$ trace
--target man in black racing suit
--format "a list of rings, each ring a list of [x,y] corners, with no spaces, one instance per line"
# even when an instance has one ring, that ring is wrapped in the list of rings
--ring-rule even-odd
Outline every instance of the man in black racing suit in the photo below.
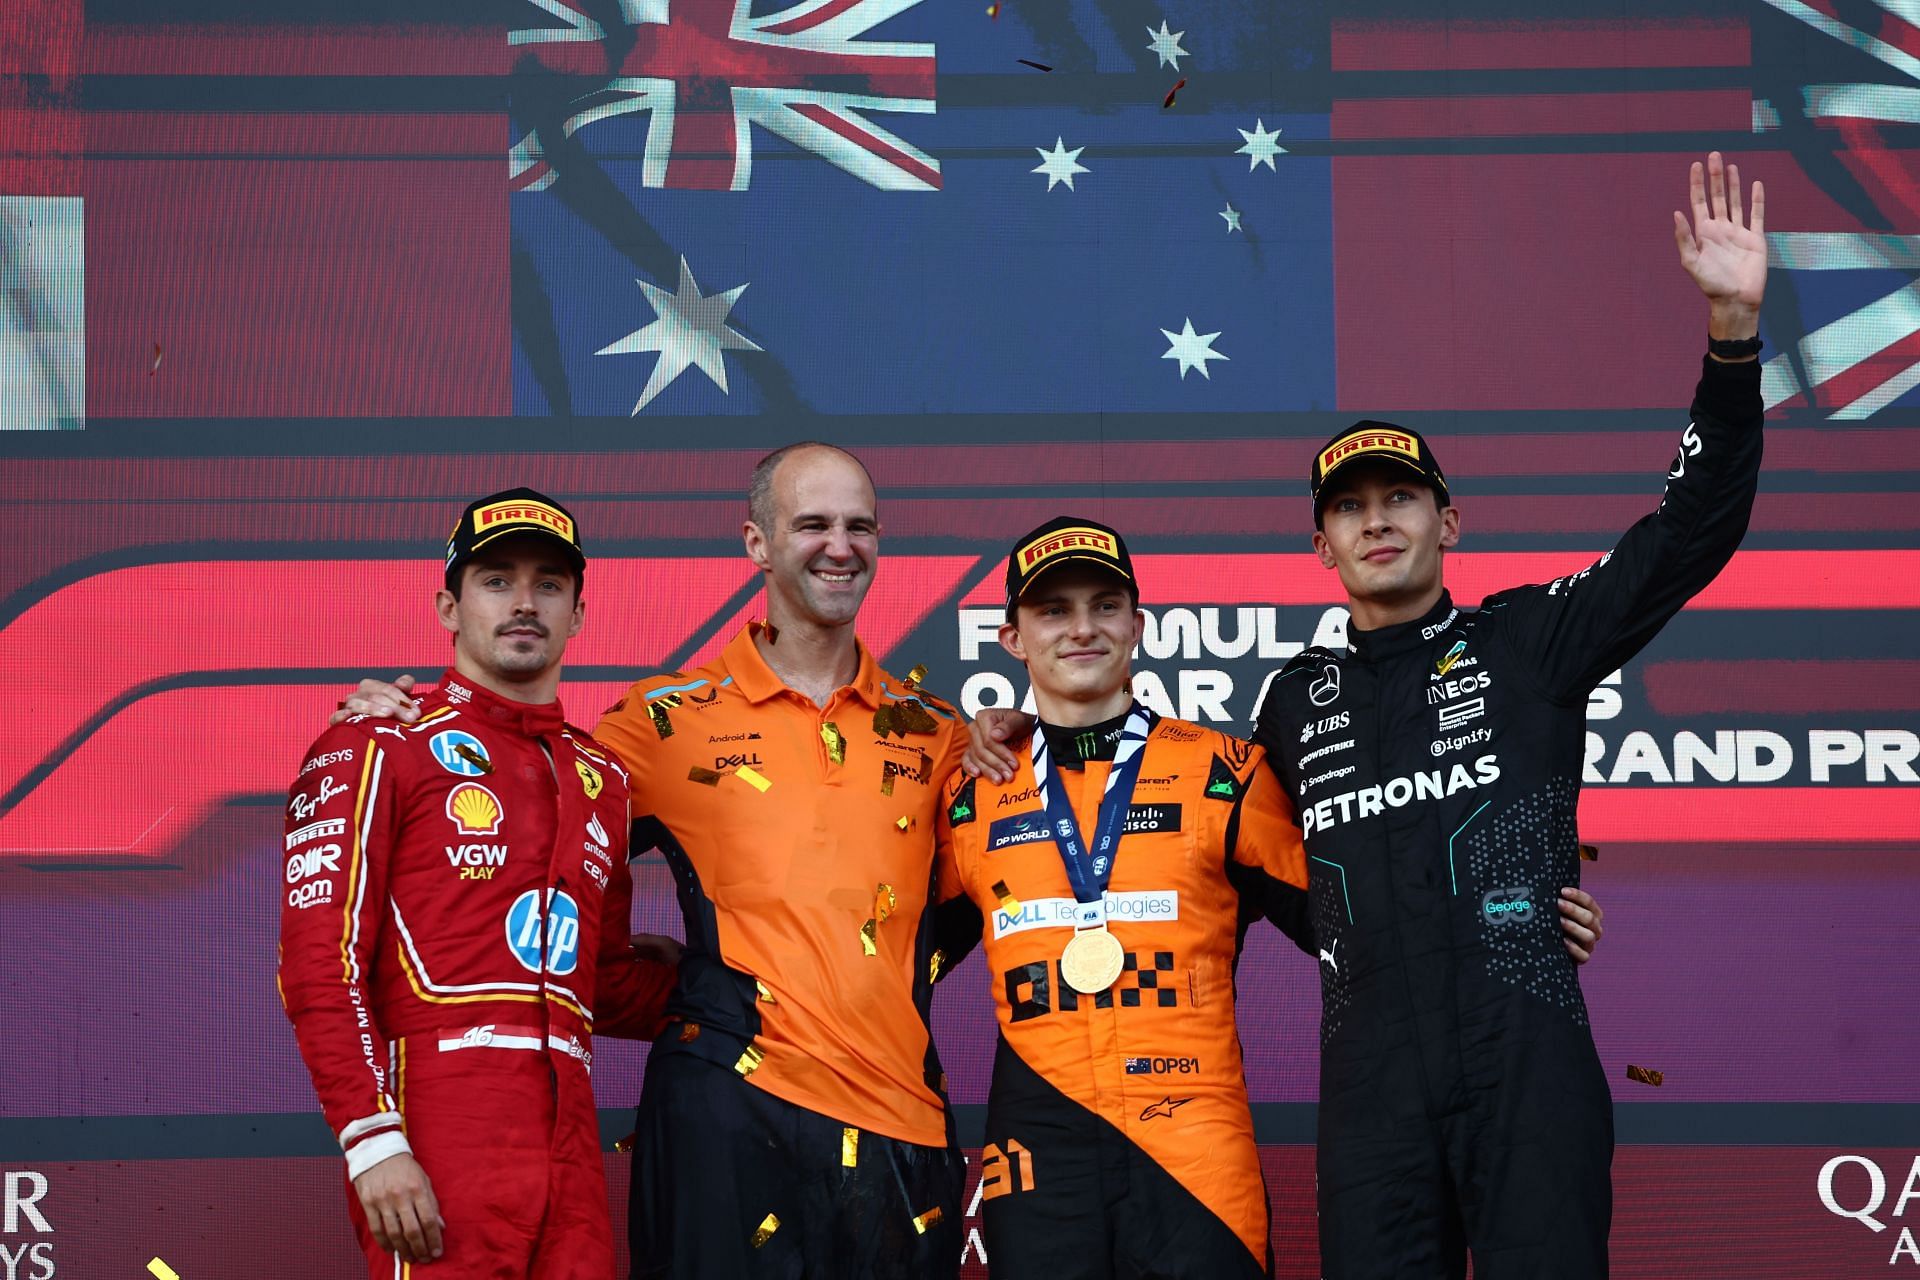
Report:
[[[1477,1279],[1605,1276],[1611,1211],[1612,1102],[1553,904],[1579,880],[1576,822],[1588,692],[1640,649],[1730,560],[1748,525],[1762,456],[1758,310],[1767,267],[1759,183],[1744,225],[1737,168],[1728,179],[1717,153],[1691,169],[1693,225],[1675,214],[1682,263],[1711,302],[1709,352],[1661,504],[1594,564],[1553,582],[1496,593],[1476,611],[1459,610],[1442,586],[1442,552],[1458,540],[1459,520],[1433,456],[1415,433],[1380,423],[1358,423],[1315,458],[1316,551],[1347,587],[1352,613],[1347,652],[1307,649],[1268,688],[1255,735],[1299,809],[1310,870],[1311,952],[1318,951],[1324,993],[1318,1147],[1319,1228],[1325,1277],[1463,1277],[1470,1249]]]

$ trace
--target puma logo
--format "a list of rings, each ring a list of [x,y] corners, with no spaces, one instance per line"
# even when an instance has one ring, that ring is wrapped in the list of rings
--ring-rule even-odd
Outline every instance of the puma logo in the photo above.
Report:
[[[1333,952],[1337,950],[1338,939],[1335,939],[1332,949],[1320,949],[1319,954],[1319,960],[1332,966],[1336,975],[1338,971],[1338,965]]]
[[[1158,1102],[1150,1105],[1141,1112],[1139,1118],[1143,1122],[1156,1117],[1164,1117],[1171,1118],[1176,1110],[1190,1102],[1191,1098],[1174,1099],[1168,1096]]]

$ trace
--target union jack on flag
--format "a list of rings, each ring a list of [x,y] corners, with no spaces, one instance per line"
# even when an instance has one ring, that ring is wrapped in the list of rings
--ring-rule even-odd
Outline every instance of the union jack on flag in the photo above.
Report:
[[[528,49],[542,72],[594,77],[598,83],[568,100],[558,126],[565,138],[609,117],[649,112],[640,174],[642,186],[747,191],[752,177],[752,125],[758,125],[880,189],[937,190],[942,185],[938,160],[867,118],[871,112],[933,113],[936,105],[934,45],[862,39],[874,27],[918,4],[920,0],[804,0],[776,12],[754,17],[752,0],[618,0],[622,26],[612,31],[588,11],[586,0],[528,0],[555,20],[553,24],[511,31],[510,44]],[[537,128],[526,132],[510,152],[510,178],[513,191],[544,191],[559,177]]]

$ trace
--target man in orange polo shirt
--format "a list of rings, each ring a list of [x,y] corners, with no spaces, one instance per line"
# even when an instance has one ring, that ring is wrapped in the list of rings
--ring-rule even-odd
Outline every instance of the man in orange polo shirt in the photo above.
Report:
[[[957,711],[878,666],[854,633],[856,615],[876,572],[879,530],[873,485],[859,461],[834,447],[804,442],[772,453],[754,469],[744,549],[766,579],[766,619],[743,630],[706,667],[640,679],[602,718],[594,733],[630,771],[634,851],[660,848],[675,876],[687,941],[667,1015],[675,1021],[650,1053],[638,1116],[630,1225],[636,1276],[700,1280],[809,1276],[953,1277],[959,1268],[965,1164],[951,1133],[927,1016],[937,950],[929,906],[940,786],[955,769],[966,734]],[[349,709],[410,718],[407,690],[367,681]]]

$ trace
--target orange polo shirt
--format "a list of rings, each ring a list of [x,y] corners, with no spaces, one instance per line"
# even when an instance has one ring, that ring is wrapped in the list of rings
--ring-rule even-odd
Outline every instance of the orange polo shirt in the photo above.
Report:
[[[689,950],[668,1012],[729,1062],[736,1040],[745,1047],[736,1069],[774,1096],[853,1126],[917,1144],[945,1145],[943,1100],[928,1081],[930,1034],[926,1018],[933,848],[943,785],[965,749],[965,721],[951,705],[912,689],[879,667],[862,644],[857,675],[822,707],[782,683],[755,646],[757,624],[742,631],[706,667],[640,679],[601,719],[594,737],[620,755],[630,771],[635,852],[658,846],[675,872]]]

